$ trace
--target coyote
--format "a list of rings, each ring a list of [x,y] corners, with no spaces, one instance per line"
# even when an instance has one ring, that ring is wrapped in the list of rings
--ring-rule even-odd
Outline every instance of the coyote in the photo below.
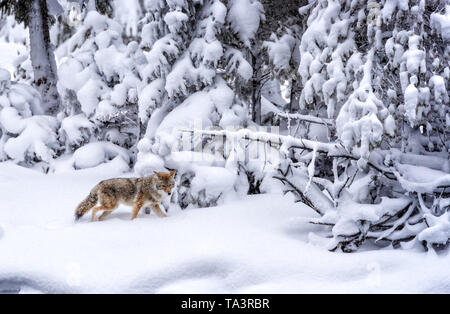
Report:
[[[153,176],[141,178],[119,178],[102,181],[92,189],[89,195],[78,206],[75,213],[75,220],[79,220],[83,215],[93,208],[91,221],[95,221],[95,216],[98,211],[104,211],[99,218],[100,221],[104,219],[122,203],[127,205],[134,206],[131,218],[132,221],[136,218],[141,208],[145,205],[150,205],[154,212],[161,217],[166,217],[166,215],[161,209],[159,205],[166,195],[170,195],[173,187],[176,170],[166,173],[160,173],[155,171]],[[94,208],[99,201],[100,205]]]

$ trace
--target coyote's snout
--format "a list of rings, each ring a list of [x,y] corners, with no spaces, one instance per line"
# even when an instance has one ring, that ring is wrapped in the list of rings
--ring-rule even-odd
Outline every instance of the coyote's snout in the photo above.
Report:
[[[161,209],[159,205],[166,195],[170,195],[173,187],[176,170],[166,173],[162,173],[154,172],[153,176],[141,178],[118,178],[103,181],[93,188],[88,196],[78,206],[75,213],[75,219],[78,220],[86,213],[92,209],[92,216],[91,221],[95,220],[96,212],[103,211],[98,220],[102,220],[118,207],[120,203],[128,205],[134,206],[131,219],[132,220],[136,218],[141,208],[145,205],[150,205],[153,211],[160,217],[166,217],[166,215]],[[94,207],[99,203],[100,206]]]

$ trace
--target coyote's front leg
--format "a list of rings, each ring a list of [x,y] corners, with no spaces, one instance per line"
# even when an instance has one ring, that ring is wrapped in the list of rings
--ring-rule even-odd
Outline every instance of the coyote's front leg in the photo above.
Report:
[[[144,203],[143,200],[138,198],[138,199],[135,204],[132,215],[131,220],[134,220],[137,216]]]
[[[160,206],[157,204],[153,204],[151,205],[154,212],[160,217],[167,217],[166,213],[165,212],[161,210]]]

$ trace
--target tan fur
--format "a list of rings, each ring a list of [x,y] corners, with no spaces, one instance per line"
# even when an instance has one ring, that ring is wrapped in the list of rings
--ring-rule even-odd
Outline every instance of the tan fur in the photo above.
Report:
[[[174,178],[177,170],[174,170],[169,173],[161,173],[155,172],[153,176],[141,178],[119,178],[102,181],[92,189],[88,197],[79,204],[75,213],[75,220],[79,219],[90,210],[92,209],[92,214],[91,221],[95,221],[96,212],[103,211],[98,220],[102,220],[106,217],[121,204],[133,206],[133,210],[131,220],[136,218],[141,208],[146,205],[151,206],[152,210],[160,217],[166,217],[166,215],[161,209],[159,205],[165,196],[170,193],[174,185]],[[99,206],[95,207],[98,202]]]

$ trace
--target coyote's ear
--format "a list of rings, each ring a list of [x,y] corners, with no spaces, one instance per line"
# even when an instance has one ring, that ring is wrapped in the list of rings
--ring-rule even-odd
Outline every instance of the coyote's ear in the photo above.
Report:
[[[178,170],[172,170],[171,172],[170,170],[170,174],[173,178],[174,177],[177,171]]]

